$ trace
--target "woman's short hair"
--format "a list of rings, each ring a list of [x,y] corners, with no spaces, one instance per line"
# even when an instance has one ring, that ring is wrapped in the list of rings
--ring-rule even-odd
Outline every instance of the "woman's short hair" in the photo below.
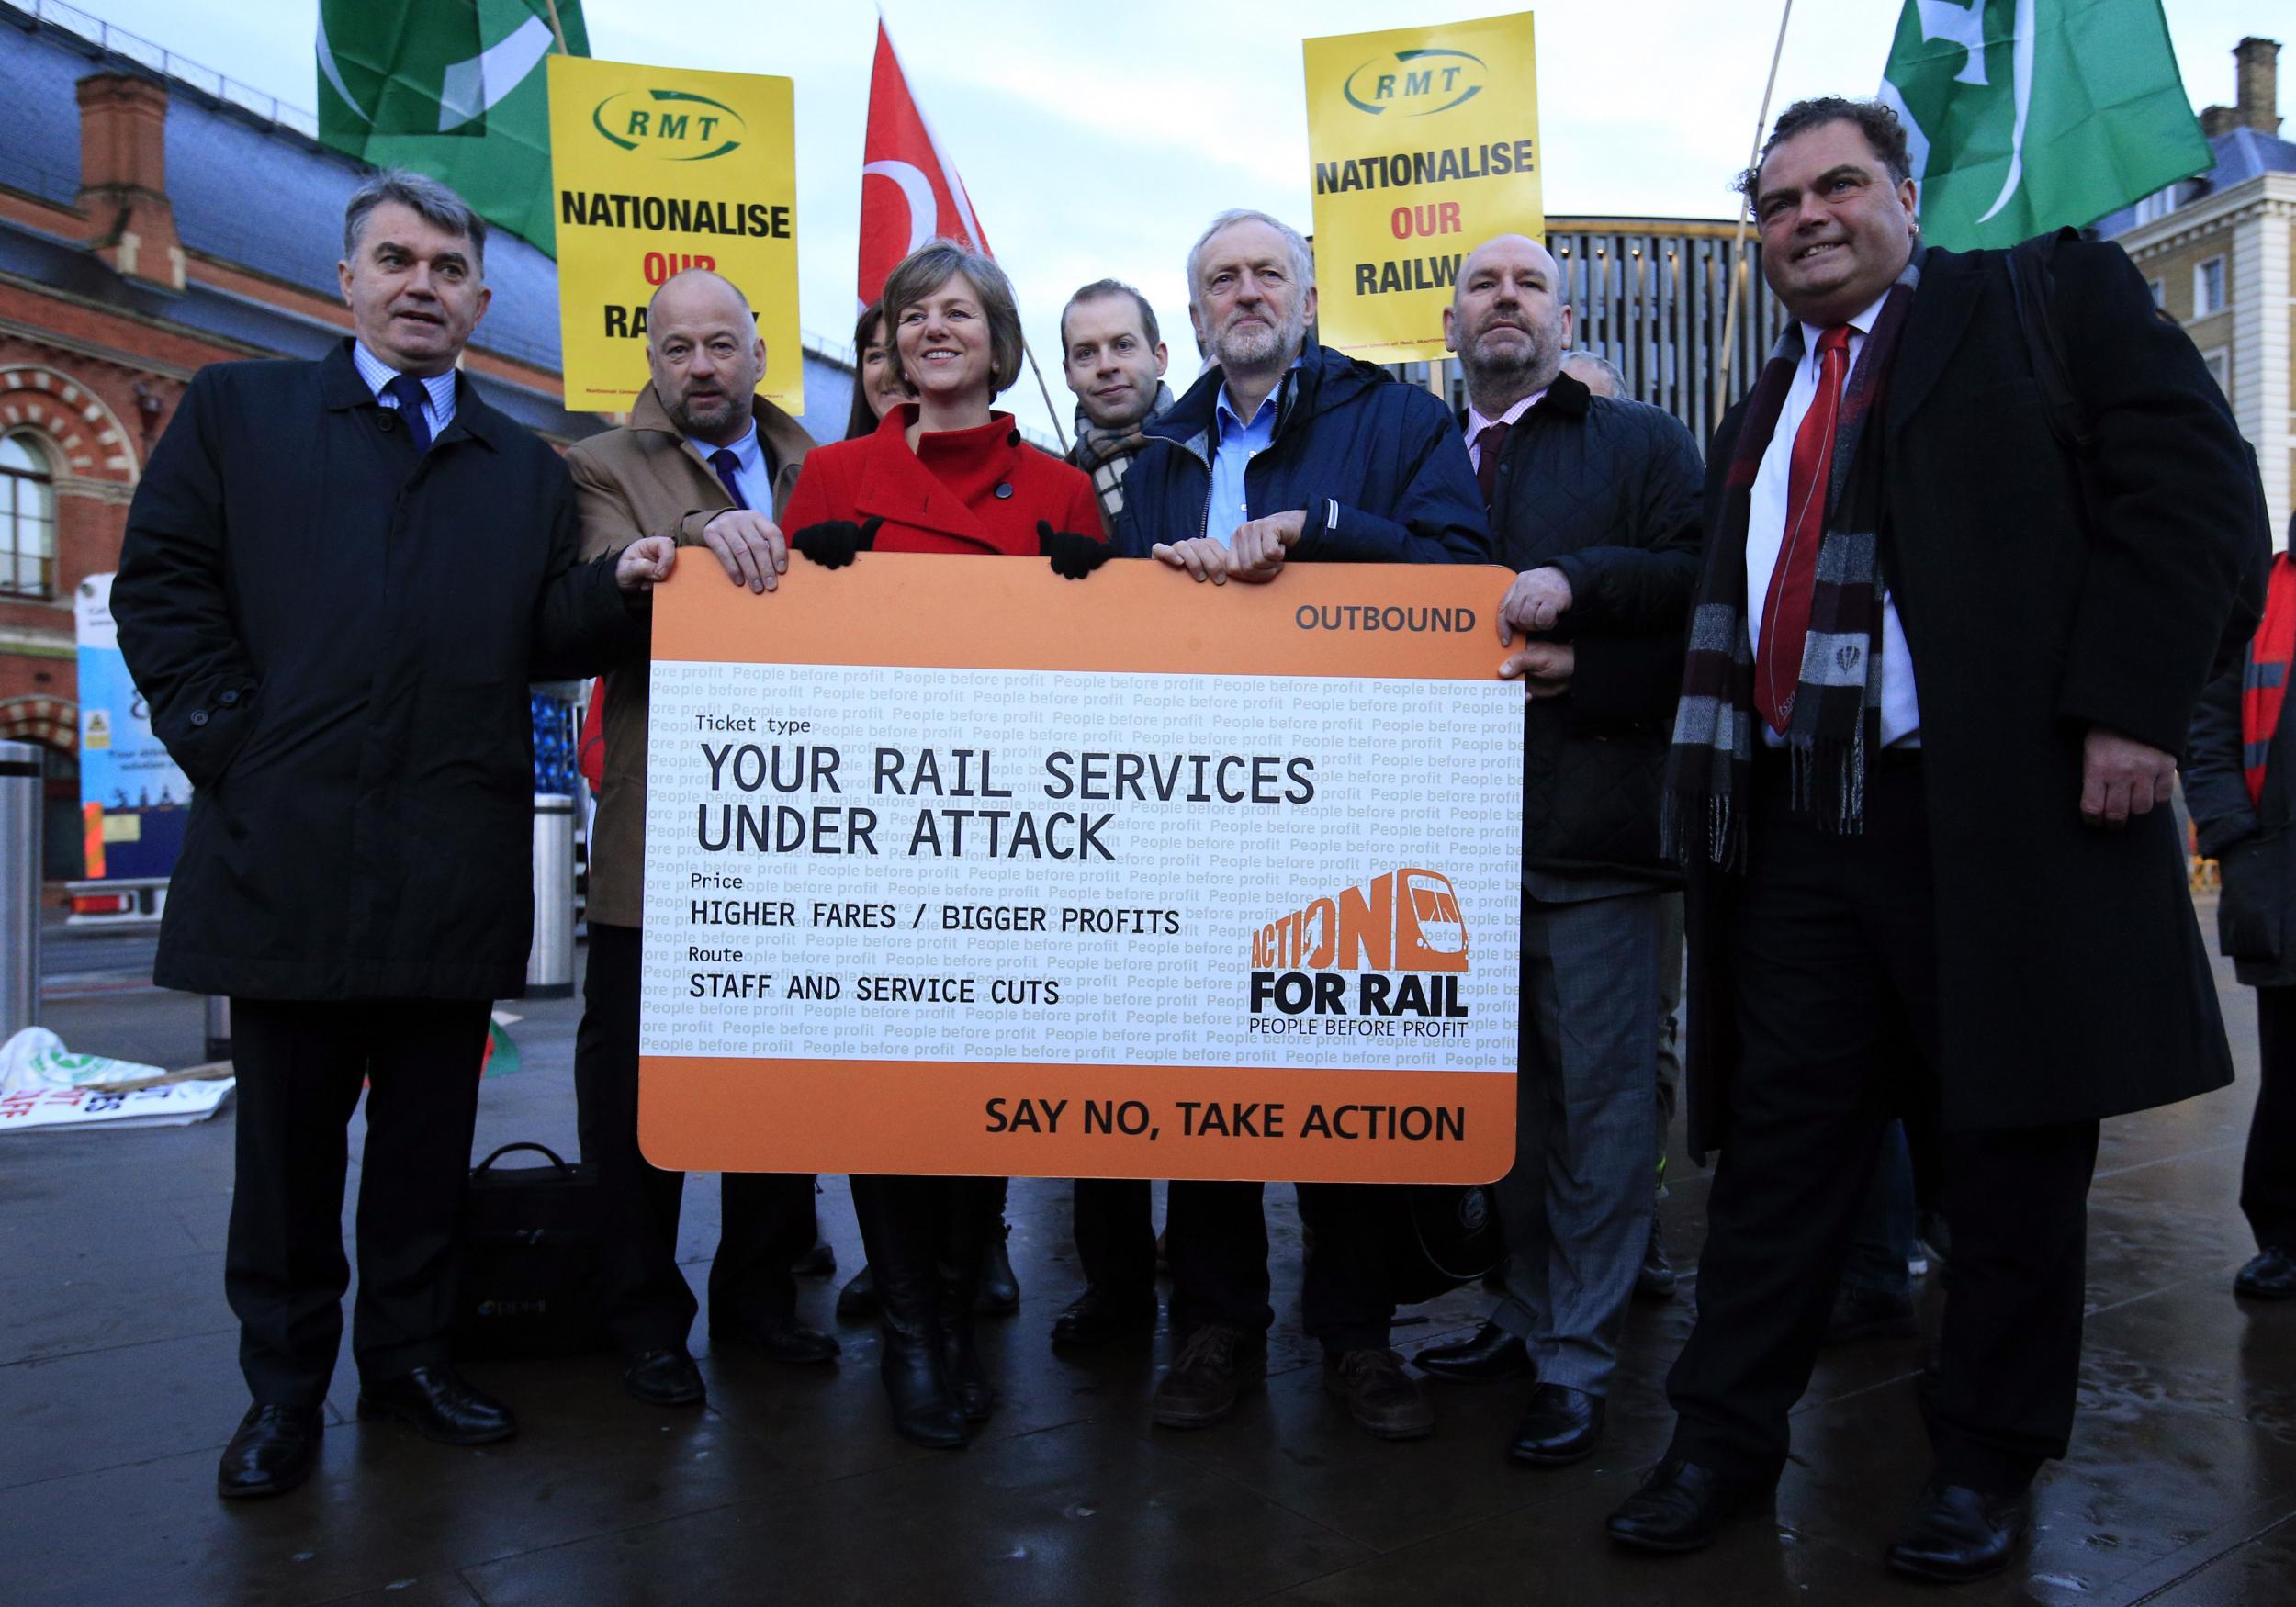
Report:
[[[962,275],[977,295],[989,327],[991,365],[990,392],[993,397],[1012,387],[1019,376],[1024,358],[1021,325],[1012,285],[1001,268],[989,256],[946,239],[930,242],[904,258],[888,275],[879,302],[886,320],[884,337],[895,376],[914,389],[914,381],[903,366],[895,336],[902,309],[926,300],[953,275]]]

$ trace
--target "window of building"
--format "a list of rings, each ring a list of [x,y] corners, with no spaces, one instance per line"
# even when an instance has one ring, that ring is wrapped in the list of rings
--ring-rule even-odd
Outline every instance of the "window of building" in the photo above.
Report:
[[[52,477],[45,453],[28,434],[0,435],[0,594],[40,598],[53,595],[55,558],[55,507]]]
[[[2194,269],[2194,318],[2203,318],[2223,310],[2226,303],[2226,259],[2221,255],[2204,260]]]
[[[2147,280],[2147,286],[2154,306],[2157,309],[2166,309],[2166,294],[2165,282],[2157,278]]]
[[[2230,354],[2228,347],[2216,347],[2202,353],[2204,365],[2228,399],[2231,396]]]
[[[2134,222],[2139,225],[2150,223],[2166,217],[2176,208],[2178,198],[2179,184],[2173,184],[2139,200],[2134,208]]]

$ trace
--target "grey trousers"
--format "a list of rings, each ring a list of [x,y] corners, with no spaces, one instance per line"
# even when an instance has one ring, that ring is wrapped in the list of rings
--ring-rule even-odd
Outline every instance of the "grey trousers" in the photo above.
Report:
[[[1655,1143],[1657,1181],[1660,1194],[1664,1193],[1668,1138],[1678,1104],[1682,1078],[1681,1042],[1681,1010],[1684,979],[1685,938],[1685,895],[1679,890],[1660,894],[1663,913],[1659,960],[1660,1018],[1657,1036]]]
[[[1654,891],[1564,904],[1524,898],[1516,1161],[1496,1189],[1508,1247],[1503,1294],[1491,1320],[1526,1342],[1540,1381],[1605,1396],[1615,1362],[1616,1342],[1645,1248],[1652,1212],[1660,960],[1665,899]]]

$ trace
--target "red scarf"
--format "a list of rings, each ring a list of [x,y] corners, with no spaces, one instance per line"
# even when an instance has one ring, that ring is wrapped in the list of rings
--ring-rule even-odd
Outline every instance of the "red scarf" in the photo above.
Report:
[[[2270,569],[2267,601],[2261,624],[2250,646],[2241,697],[2244,773],[2252,804],[2260,804],[2266,779],[2266,763],[2286,697],[2291,659],[2296,657],[2296,566],[2285,551],[2275,556]]]

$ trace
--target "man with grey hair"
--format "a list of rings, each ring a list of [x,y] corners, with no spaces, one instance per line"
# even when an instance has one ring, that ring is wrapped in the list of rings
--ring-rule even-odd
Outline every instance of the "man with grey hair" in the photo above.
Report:
[[[349,1277],[341,1226],[348,1118],[367,1088],[356,1233],[360,1275],[353,1332],[360,1416],[397,1418],[440,1443],[475,1445],[513,1433],[511,1412],[458,1377],[449,1356],[458,1236],[490,1001],[522,993],[531,931],[532,679],[583,676],[641,648],[651,586],[675,561],[668,538],[643,539],[581,563],[567,470],[548,446],[497,411],[456,364],[487,307],[483,226],[452,190],[395,172],[373,178],[350,199],[339,279],[355,331],[317,361],[218,363],[197,375],[152,458],[130,509],[113,602],[122,650],[162,738],[196,789],[152,974],[160,985],[231,998],[237,1082],[236,1170],[224,1275],[253,1402],[221,1457],[217,1489],[226,1499],[278,1494],[304,1481],[317,1455]]]
[[[646,331],[650,381],[633,402],[627,425],[582,441],[568,452],[586,555],[607,552],[650,535],[708,549],[734,582],[760,593],[777,590],[789,560],[775,511],[785,504],[814,441],[792,417],[758,395],[769,357],[746,297],[728,278],[699,267],[671,275],[652,295]],[[684,1174],[654,1168],[637,1147],[638,1034],[649,664],[638,656],[605,678],[602,716],[605,764],[589,854],[589,954],[575,1066],[583,1159],[596,1169],[602,1199],[601,1312],[619,1353],[624,1388],[640,1400],[665,1407],[699,1406],[705,1390],[686,1343],[698,1305],[677,1262]],[[726,1173],[721,1182],[721,1231],[710,1275],[713,1348],[738,1345],[782,1364],[823,1363],[839,1354],[837,1340],[796,1320],[791,1264],[814,1242],[814,1180],[805,1174]]]
[[[1435,1376],[1475,1384],[1535,1373],[1536,1379],[1507,1449],[1515,1462],[1548,1468],[1582,1460],[1600,1445],[1619,1333],[1650,1232],[1663,900],[1680,878],[1660,851],[1659,785],[1701,545],[1699,457],[1686,428],[1657,408],[1594,395],[1562,368],[1573,321],[1557,262],[1536,241],[1507,234],[1481,242],[1462,262],[1444,330],[1464,370],[1469,402],[1462,420],[1502,561],[1517,572],[1496,624],[1502,644],[1523,643],[1501,671],[1525,685],[1519,1062],[1515,1159],[1496,1192],[1507,1243],[1503,1298],[1472,1338],[1418,1353],[1417,1365]]]
[[[1122,555],[1157,559],[1202,581],[1269,581],[1290,561],[1487,562],[1491,545],[1470,466],[1452,418],[1435,396],[1310,340],[1316,302],[1312,257],[1299,232],[1266,214],[1235,209],[1217,216],[1188,254],[1191,321],[1212,363],[1184,397],[1146,426],[1147,440],[1125,481],[1125,506],[1115,539]],[[1175,1363],[1157,1387],[1153,1415],[1165,1427],[1200,1427],[1227,1415],[1241,1390],[1263,1380],[1271,1313],[1261,1184],[1175,1180],[1166,1197]],[[1300,1211],[1313,1235],[1302,1296],[1304,1323],[1325,1351],[1325,1384],[1367,1431],[1381,1438],[1418,1438],[1433,1430],[1433,1410],[1388,1343],[1394,1304],[1383,1257],[1383,1226],[1394,1197],[1370,1185],[1300,1184]]]

